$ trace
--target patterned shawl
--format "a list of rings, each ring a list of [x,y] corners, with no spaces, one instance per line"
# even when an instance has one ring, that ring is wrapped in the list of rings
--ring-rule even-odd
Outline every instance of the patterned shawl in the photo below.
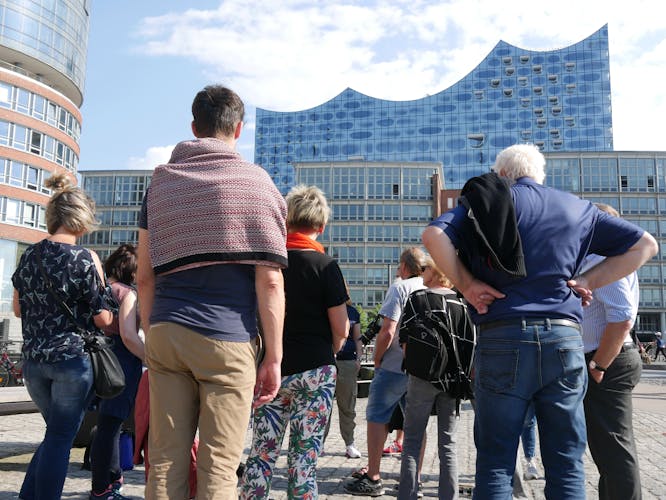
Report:
[[[245,161],[223,141],[210,138],[180,142],[174,149],[169,163],[156,167],[148,193],[147,203],[148,226],[150,233],[150,253],[155,273],[160,274],[180,268],[216,262],[259,264],[281,267],[287,267],[286,240],[286,203],[267,173],[260,167]]]

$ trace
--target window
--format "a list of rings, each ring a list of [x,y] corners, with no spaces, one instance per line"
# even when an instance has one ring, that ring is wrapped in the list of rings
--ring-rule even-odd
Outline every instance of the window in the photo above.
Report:
[[[372,242],[400,242],[400,226],[396,225],[368,225],[367,228],[368,232],[367,241]]]
[[[426,222],[430,220],[432,215],[432,207],[429,205],[403,205],[403,220],[409,221],[418,220]]]
[[[30,152],[36,154],[40,154],[41,152],[42,138],[42,134],[33,130],[31,131]]]

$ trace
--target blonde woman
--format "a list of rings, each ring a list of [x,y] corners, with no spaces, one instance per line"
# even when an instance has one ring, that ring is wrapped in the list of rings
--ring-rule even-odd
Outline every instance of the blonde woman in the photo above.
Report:
[[[19,495],[20,499],[31,500],[60,499],[67,471],[71,446],[92,395],[93,376],[89,357],[84,350],[84,342],[78,332],[79,327],[91,332],[109,325],[114,317],[105,307],[103,275],[100,260],[94,252],[77,245],[77,239],[95,228],[95,203],[82,190],[72,185],[66,175],[54,175],[45,182],[54,192],[46,208],[46,220],[49,237],[25,249],[12,278],[14,289],[13,309],[17,317],[21,317],[24,343],[22,348],[24,381],[29,393],[45,420],[46,428],[44,439],[34,454],[29,466]],[[77,324],[64,311],[59,302],[48,289],[51,288],[73,312]]]
[[[269,498],[272,474],[287,426],[290,430],[288,457],[288,498],[309,499],[317,498],[316,466],[331,411],[336,382],[336,370],[334,354],[342,348],[349,330],[346,302],[348,298],[343,277],[336,261],[325,254],[323,246],[315,240],[323,232],[329,216],[328,204],[322,192],[317,187],[300,185],[293,188],[287,196],[287,244],[289,267],[283,271],[285,284],[286,310],[283,339],[282,381],[276,399],[254,410],[253,441],[241,487],[241,499]]]

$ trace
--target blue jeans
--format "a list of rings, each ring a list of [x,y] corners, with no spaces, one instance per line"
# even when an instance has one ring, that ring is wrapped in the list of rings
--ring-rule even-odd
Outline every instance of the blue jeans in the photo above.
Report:
[[[530,405],[527,412],[521,437],[522,446],[525,458],[529,461],[535,457],[536,447],[536,424],[537,424],[534,405]]]
[[[512,496],[512,476],[514,471],[519,440],[529,406],[533,403],[540,428],[541,453],[546,479],[545,498],[561,500],[585,498],[583,459],[586,443],[585,417],[582,403],[587,383],[587,374],[580,332],[575,328],[564,326],[528,326],[522,329],[518,320],[516,325],[482,330],[479,336],[476,364],[475,392],[476,406],[474,434],[477,451],[476,474],[474,499],[510,500]]]
[[[34,454],[26,473],[19,497],[25,500],[59,500],[61,496],[67,472],[71,447],[93,393],[91,389],[93,379],[90,359],[86,356],[55,363],[41,363],[30,360],[26,360],[23,366],[24,381],[28,391],[46,422],[46,432],[43,440]]]

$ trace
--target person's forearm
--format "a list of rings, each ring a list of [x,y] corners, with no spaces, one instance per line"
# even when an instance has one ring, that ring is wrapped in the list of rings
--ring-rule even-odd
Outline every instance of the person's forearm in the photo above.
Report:
[[[285,307],[284,286],[282,273],[280,269],[263,266],[256,266],[256,273],[255,283],[259,315],[263,332],[264,350],[264,362],[271,363],[281,363],[283,350],[282,337],[284,322]]]
[[[375,366],[379,366],[384,355],[389,348],[393,339],[393,335],[395,334],[395,327],[398,323],[385,317],[383,317],[382,326],[375,340],[374,351],[374,360]]]
[[[607,323],[601,338],[600,343],[593,357],[594,361],[600,366],[604,368],[610,366],[619,353],[626,338],[632,326],[631,321],[622,321],[624,322]]]
[[[473,280],[473,276],[469,272],[462,263],[459,258],[456,250],[448,236],[439,228],[432,226],[428,226],[424,231],[422,235],[422,240],[431,257],[437,266],[446,276],[459,291],[464,292]]]
[[[145,348],[144,343],[137,330],[136,320],[137,310],[137,300],[135,294],[130,292],[125,298],[119,309],[119,327],[121,339],[128,350],[143,362],[145,362]]]
[[[581,274],[587,284],[590,289],[594,290],[614,282],[632,273],[640,267],[657,253],[658,249],[658,245],[655,239],[646,231],[641,238],[628,251],[621,255],[608,257],[596,266]]]
[[[150,318],[154,301],[155,285],[155,277],[149,253],[149,234],[147,230],[139,229],[139,243],[137,249],[137,262],[138,266],[137,273],[137,290],[140,307],[140,313],[141,325],[145,334],[148,335],[150,327]]]

